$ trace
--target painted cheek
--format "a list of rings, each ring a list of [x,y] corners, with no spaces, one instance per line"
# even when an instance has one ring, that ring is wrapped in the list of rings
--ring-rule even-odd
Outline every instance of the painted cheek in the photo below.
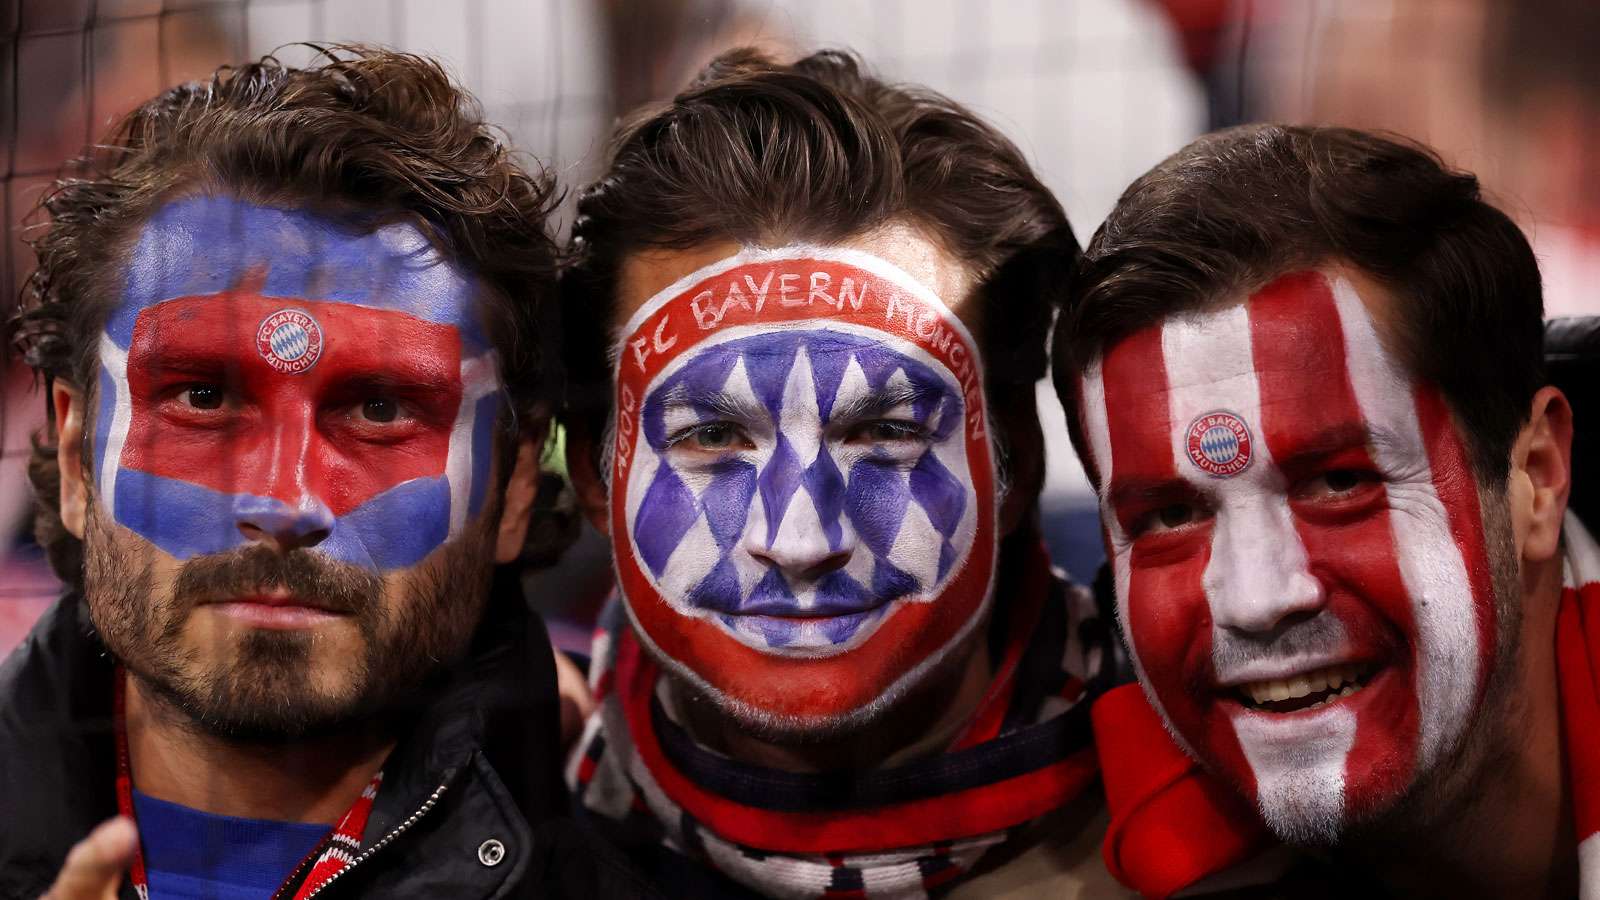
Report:
[[[1480,699],[1494,666],[1498,627],[1492,575],[1486,543],[1484,521],[1468,452],[1441,393],[1433,386],[1423,386],[1416,389],[1415,399],[1423,437],[1432,469],[1434,486],[1447,515],[1451,535],[1462,556],[1471,590],[1480,661],[1477,693]]]

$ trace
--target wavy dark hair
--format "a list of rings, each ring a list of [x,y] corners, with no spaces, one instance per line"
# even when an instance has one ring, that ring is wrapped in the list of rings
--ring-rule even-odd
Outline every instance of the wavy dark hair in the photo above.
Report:
[[[552,180],[542,169],[526,167],[484,121],[478,104],[436,62],[422,56],[351,45],[314,45],[317,65],[288,67],[272,56],[241,66],[223,66],[210,79],[169,89],[128,114],[102,142],[69,166],[32,215],[43,220],[31,244],[38,261],[8,327],[10,343],[47,383],[59,378],[89,393],[95,389],[96,337],[120,291],[118,284],[129,247],[143,224],[163,202],[188,193],[222,192],[269,205],[294,205],[317,210],[364,231],[402,220],[416,225],[445,255],[481,279],[486,329],[498,353],[509,402],[502,418],[502,436],[542,433],[562,388],[562,366],[554,344],[560,321],[554,293],[558,251],[545,226],[556,197]],[[73,584],[81,578],[81,545],[61,525],[53,421],[49,435],[36,437],[28,471],[37,496],[36,533],[58,574]],[[536,522],[529,542],[560,540]],[[528,555],[549,557],[551,548],[530,546]]]

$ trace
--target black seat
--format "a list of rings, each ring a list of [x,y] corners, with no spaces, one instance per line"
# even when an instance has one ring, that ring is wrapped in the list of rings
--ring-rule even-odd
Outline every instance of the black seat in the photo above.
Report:
[[[1569,400],[1574,411],[1574,430],[1572,488],[1569,506],[1592,528],[1600,525],[1600,316],[1554,318],[1546,324],[1545,352],[1550,382],[1562,390]]]

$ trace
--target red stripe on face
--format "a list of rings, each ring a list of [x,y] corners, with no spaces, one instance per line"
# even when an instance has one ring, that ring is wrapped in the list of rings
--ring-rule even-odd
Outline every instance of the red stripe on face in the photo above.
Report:
[[[1355,741],[1346,760],[1344,813],[1354,816],[1395,795],[1409,783],[1417,760],[1419,717],[1414,656],[1400,651],[1416,633],[1412,604],[1400,568],[1387,495],[1366,442],[1368,427],[1349,374],[1344,332],[1331,288],[1322,273],[1306,272],[1283,277],[1254,294],[1249,305],[1252,347],[1260,399],[1260,426],[1274,464],[1286,479],[1293,524],[1303,545],[1311,572],[1326,592],[1325,608],[1316,614],[1337,616],[1345,632],[1353,659],[1387,662],[1393,671],[1370,684],[1356,709]],[[1323,479],[1331,472],[1363,473],[1364,477],[1352,491],[1332,491]]]
[[[1415,401],[1422,434],[1426,447],[1435,490],[1446,511],[1452,536],[1462,555],[1471,589],[1478,633],[1479,679],[1475,700],[1480,700],[1492,673],[1497,651],[1496,614],[1492,575],[1486,546],[1484,523],[1475,479],[1464,443],[1441,393],[1436,387],[1425,385],[1415,389]]]
[[[1155,534],[1140,534],[1142,523],[1166,506],[1197,501],[1197,494],[1179,475],[1173,449],[1173,430],[1183,426],[1172,421],[1160,323],[1134,333],[1106,352],[1101,369],[1111,456],[1111,478],[1105,487],[1121,530],[1129,542],[1126,629],[1143,672],[1171,723],[1206,756],[1231,775],[1245,793],[1254,794],[1254,777],[1229,719],[1220,708],[1210,682],[1213,620],[1204,585],[1204,575],[1211,558],[1212,524]]]
[[[462,394],[460,336],[456,326],[428,322],[404,313],[335,302],[308,302],[242,292],[171,300],[142,310],[136,322],[126,362],[132,415],[119,465],[221,491],[271,497],[293,505],[310,493],[340,516],[382,491],[411,479],[443,475]],[[256,347],[257,329],[264,318],[286,307],[310,313],[324,334],[321,355],[312,368],[294,375],[275,370]],[[404,404],[403,415],[388,423],[372,423],[361,417],[363,402],[375,396],[394,397]],[[215,384],[226,399],[218,409],[200,410],[182,400],[181,391],[193,384]]]

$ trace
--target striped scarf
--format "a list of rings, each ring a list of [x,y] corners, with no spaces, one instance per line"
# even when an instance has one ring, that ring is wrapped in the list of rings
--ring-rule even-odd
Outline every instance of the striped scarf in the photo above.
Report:
[[[1169,738],[1157,713],[1147,703],[1138,685],[1126,685],[1110,692],[1094,706],[1094,726],[1100,747],[1111,822],[1103,846],[1107,866],[1119,881],[1148,896],[1168,896],[1249,861],[1272,844],[1253,811],[1231,789],[1211,779]],[[1600,900],[1600,545],[1570,510],[1562,527],[1565,549],[1563,584],[1555,634],[1562,721],[1578,844],[1580,895],[1585,900]]]
[[[615,602],[596,640],[592,679],[601,708],[590,720],[569,764],[568,780],[584,810],[649,835],[665,847],[766,896],[790,898],[918,898],[969,873],[980,858],[1035,819],[1070,802],[1097,777],[1086,707],[1114,663],[1109,634],[1099,625],[1090,593],[1054,579],[1039,547],[1003,607],[1005,639],[993,681],[961,737],[943,755],[873,772],[806,775],[763,769],[718,755],[696,743],[668,711],[660,669],[625,625]]]

